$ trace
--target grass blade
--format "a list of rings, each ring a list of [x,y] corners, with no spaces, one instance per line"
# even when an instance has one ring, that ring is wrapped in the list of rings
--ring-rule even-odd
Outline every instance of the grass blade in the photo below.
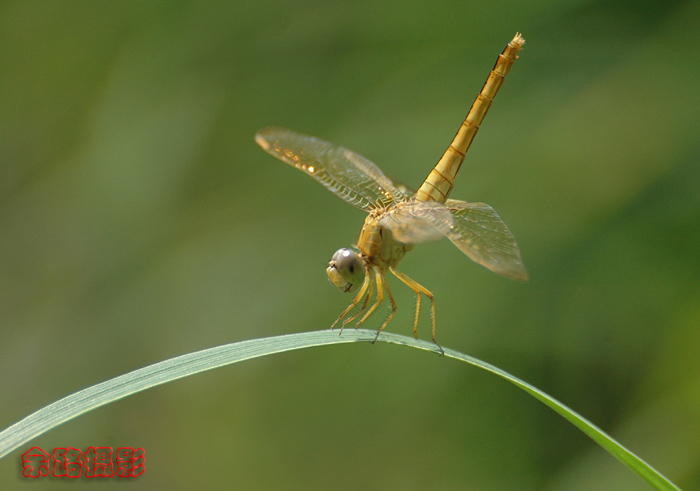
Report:
[[[72,394],[39,410],[0,432],[0,458],[49,430],[82,414],[146,389],[205,371],[250,359],[282,352],[317,346],[345,343],[372,341],[376,335],[375,331],[349,329],[339,336],[337,331],[326,330],[264,338],[238,342],[183,355],[136,370]],[[478,367],[504,378],[542,402],[568,420],[657,490],[679,490],[674,484],[645,462],[586,419],[542,391],[496,367],[465,354],[445,348],[444,353],[446,357],[456,359]],[[439,349],[432,343],[390,333],[381,333],[377,341],[403,345],[440,354]]]

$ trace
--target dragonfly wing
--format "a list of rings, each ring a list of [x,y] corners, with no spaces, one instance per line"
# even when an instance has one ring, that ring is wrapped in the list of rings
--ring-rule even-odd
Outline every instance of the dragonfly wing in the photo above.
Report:
[[[404,184],[393,181],[395,187],[402,193],[406,196],[412,197],[416,194],[416,190],[415,190]]]
[[[377,166],[367,159],[347,149],[317,138],[281,128],[270,127],[263,129],[256,134],[255,140],[266,152],[296,168],[303,171],[346,202],[366,211],[389,205],[406,197],[395,187],[392,182]]]
[[[444,235],[443,230],[447,230],[452,225],[454,220],[452,211],[446,205],[433,201],[409,201],[398,204],[386,214],[386,216],[379,220],[379,225],[390,230],[395,240],[402,243],[411,244],[426,242],[441,239]]]
[[[503,276],[519,281],[528,281],[528,275],[522,261],[519,248],[514,237],[502,219],[494,209],[487,204],[479,203],[471,203],[455,200],[447,200],[445,204],[452,212],[455,221],[450,225],[437,223],[436,227],[462,251],[475,262]]]

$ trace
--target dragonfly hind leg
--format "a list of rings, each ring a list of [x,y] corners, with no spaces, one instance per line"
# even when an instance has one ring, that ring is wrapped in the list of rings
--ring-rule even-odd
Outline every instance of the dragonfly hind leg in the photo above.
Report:
[[[435,338],[436,326],[435,305],[433,293],[406,275],[390,267],[389,270],[400,280],[415,292],[417,296],[416,311],[414,322],[414,337],[418,339],[417,333],[421,304],[421,294],[424,294],[431,302],[432,337],[432,341],[436,344],[444,356],[444,351]]]

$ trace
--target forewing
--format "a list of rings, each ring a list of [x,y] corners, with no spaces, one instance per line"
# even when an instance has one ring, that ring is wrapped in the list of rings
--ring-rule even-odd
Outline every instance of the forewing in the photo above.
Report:
[[[433,201],[422,202],[416,201],[409,201],[398,204],[379,221],[379,225],[390,230],[395,240],[407,244],[412,244],[426,242],[442,238],[444,234],[443,230],[447,230],[453,223],[454,219],[451,210],[443,204]]]
[[[453,225],[446,227],[440,227],[443,234],[448,238],[463,252],[475,262],[503,276],[519,281],[528,281],[528,275],[522,261],[519,249],[514,237],[504,222],[495,210],[488,205],[481,203],[470,203],[454,200],[447,200],[446,205],[452,212],[454,219]]]
[[[405,198],[402,194],[375,164],[363,157],[347,149],[317,138],[281,128],[270,127],[260,130],[255,137],[256,141],[266,152],[306,173],[349,204],[366,211],[389,205]]]

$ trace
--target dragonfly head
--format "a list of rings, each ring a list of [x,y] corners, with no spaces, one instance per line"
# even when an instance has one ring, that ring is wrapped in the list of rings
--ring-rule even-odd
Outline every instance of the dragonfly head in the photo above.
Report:
[[[342,291],[349,292],[356,290],[364,281],[365,275],[365,268],[358,254],[349,248],[340,248],[333,256],[326,269],[326,273],[329,279],[336,287]]]

